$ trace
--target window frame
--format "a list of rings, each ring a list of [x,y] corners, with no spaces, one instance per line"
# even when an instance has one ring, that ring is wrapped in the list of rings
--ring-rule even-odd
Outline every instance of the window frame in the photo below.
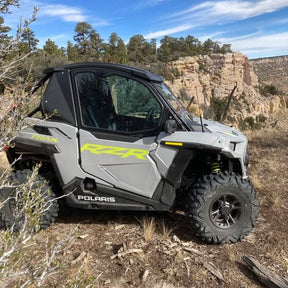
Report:
[[[136,137],[138,139],[145,137],[158,135],[162,129],[163,125],[163,120],[165,116],[166,106],[163,102],[161,98],[157,94],[157,90],[152,83],[145,81],[140,78],[125,72],[120,71],[116,71],[112,69],[103,69],[99,68],[91,69],[87,69],[76,69],[72,71],[71,76],[74,90],[75,100],[77,104],[77,109],[78,127],[85,130],[90,132],[97,137],[104,139],[112,139],[116,141],[117,135],[121,138],[128,140],[130,142],[135,141]],[[157,126],[155,128],[138,130],[134,131],[128,131],[116,130],[101,128],[96,127],[87,125],[83,122],[83,117],[81,109],[81,101],[77,85],[77,81],[76,76],[81,73],[88,73],[103,74],[107,77],[112,76],[118,76],[132,80],[142,84],[148,90],[158,103],[161,110]]]

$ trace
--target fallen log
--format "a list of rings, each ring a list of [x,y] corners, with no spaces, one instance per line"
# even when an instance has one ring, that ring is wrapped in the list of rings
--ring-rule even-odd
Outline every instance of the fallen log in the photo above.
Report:
[[[287,277],[283,277],[274,272],[270,270],[262,264],[256,259],[251,257],[243,256],[242,257],[243,261],[248,265],[251,270],[257,277],[261,283],[270,288],[288,288],[288,281]]]

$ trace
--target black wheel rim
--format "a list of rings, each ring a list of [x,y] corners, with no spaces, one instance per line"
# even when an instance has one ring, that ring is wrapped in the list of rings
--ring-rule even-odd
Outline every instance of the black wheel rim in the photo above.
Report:
[[[241,204],[239,200],[235,196],[227,194],[228,195],[222,195],[212,202],[212,204],[210,207],[210,216],[211,220],[215,226],[220,227],[218,228],[228,229],[237,224],[241,216]]]

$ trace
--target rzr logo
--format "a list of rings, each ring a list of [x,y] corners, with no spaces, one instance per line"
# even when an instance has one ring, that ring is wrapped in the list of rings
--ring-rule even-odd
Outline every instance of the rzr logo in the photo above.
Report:
[[[140,160],[147,160],[147,158],[146,157],[149,151],[147,150],[128,148],[109,146],[107,146],[95,144],[91,144],[87,143],[81,147],[81,152],[86,151],[88,151],[94,154],[107,154],[120,156],[122,158],[126,158],[132,156],[133,156]]]

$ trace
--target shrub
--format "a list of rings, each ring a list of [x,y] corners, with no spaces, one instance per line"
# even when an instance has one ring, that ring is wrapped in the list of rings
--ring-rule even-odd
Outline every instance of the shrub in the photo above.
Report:
[[[260,86],[259,89],[260,94],[264,96],[273,95],[277,95],[282,94],[275,86],[271,84],[271,85]]]
[[[256,116],[256,118],[254,118],[251,116],[247,117],[239,123],[239,126],[241,130],[256,130],[260,129],[263,125],[263,123],[265,123],[267,119],[264,115],[260,114],[261,115]]]
[[[221,99],[213,97],[212,96],[211,102],[210,109],[212,113],[213,114],[216,121],[220,121],[225,111],[226,105],[227,105],[227,101],[225,99]]]

